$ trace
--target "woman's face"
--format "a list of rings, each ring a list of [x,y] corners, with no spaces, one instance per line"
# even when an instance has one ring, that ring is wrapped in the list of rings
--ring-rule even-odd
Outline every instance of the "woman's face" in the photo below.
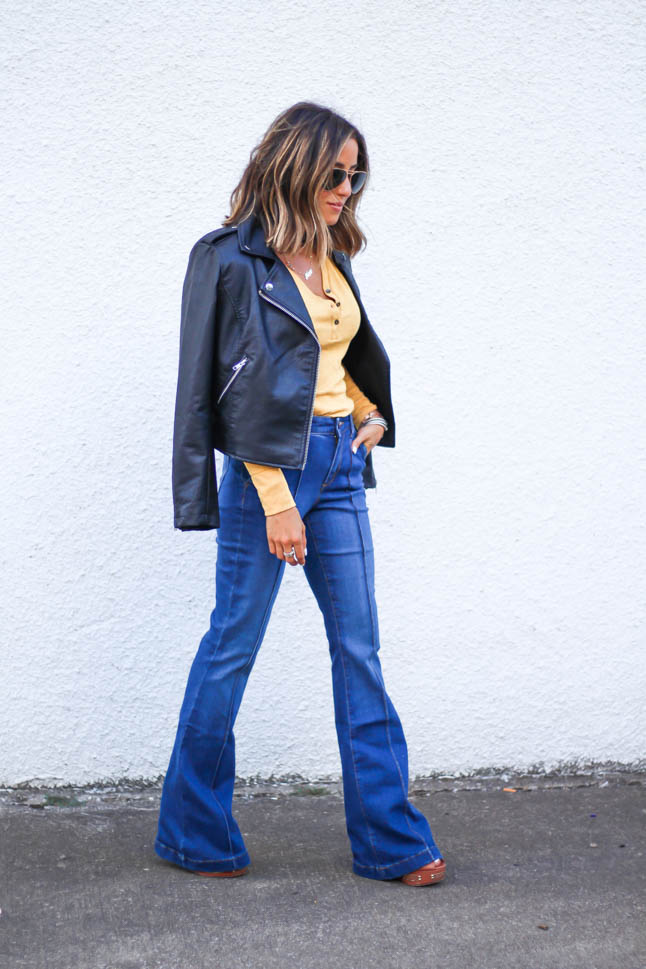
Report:
[[[329,191],[323,190],[319,193],[319,202],[321,210],[327,224],[332,225],[336,224],[341,214],[344,205],[351,193],[349,178],[347,176],[342,184]],[[356,140],[351,137],[345,143],[340,151],[334,166],[349,170],[357,167],[359,146]]]

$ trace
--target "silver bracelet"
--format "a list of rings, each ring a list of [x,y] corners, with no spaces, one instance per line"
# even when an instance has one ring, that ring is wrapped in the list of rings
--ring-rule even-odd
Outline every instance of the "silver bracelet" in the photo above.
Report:
[[[388,429],[388,424],[386,420],[381,417],[376,416],[374,417],[367,417],[362,421],[361,426],[369,424],[377,424],[383,427],[386,432]]]
[[[361,423],[362,424],[366,422],[370,418],[377,415],[378,413],[377,409],[374,409],[366,414],[363,419]]]

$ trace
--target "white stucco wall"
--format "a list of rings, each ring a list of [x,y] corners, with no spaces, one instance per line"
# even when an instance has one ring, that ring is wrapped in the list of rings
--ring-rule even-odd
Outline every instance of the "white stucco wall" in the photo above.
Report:
[[[356,121],[367,138],[374,177],[360,213],[370,246],[353,263],[366,308],[391,357],[398,446],[374,453],[378,488],[367,493],[375,546],[382,666],[409,743],[410,775],[609,761],[636,765],[645,758],[646,469],[644,279],[644,6],[639,2],[405,3],[398,8],[367,3],[178,3],[17,3],[3,17],[4,147],[2,475],[3,595],[0,783],[81,782],[158,776],[166,769],[189,665],[208,621],[214,595],[215,531],[183,534],[172,528],[170,464],[181,286],[190,246],[227,215],[229,195],[255,143],[278,111],[304,97],[327,103]],[[301,569],[288,569],[235,726],[238,776],[339,776],[329,662],[323,622]]]

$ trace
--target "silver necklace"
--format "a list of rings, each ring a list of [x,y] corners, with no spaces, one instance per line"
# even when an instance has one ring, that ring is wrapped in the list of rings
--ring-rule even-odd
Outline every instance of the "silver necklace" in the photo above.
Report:
[[[307,271],[303,273],[295,268],[291,262],[285,258],[285,260],[288,266],[300,275],[304,276],[305,280],[309,279],[313,272],[313,270],[310,261],[310,265]]]

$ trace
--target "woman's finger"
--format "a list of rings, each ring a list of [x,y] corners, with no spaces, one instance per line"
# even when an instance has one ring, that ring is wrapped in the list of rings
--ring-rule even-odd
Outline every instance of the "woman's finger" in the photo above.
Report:
[[[283,550],[283,557],[288,564],[293,565],[304,565],[304,545],[301,537],[294,540],[293,545],[286,546]],[[296,555],[292,554],[292,546]]]
[[[360,438],[358,436],[354,438],[351,446],[353,453],[357,452],[358,448],[362,442],[366,443],[366,438]]]

